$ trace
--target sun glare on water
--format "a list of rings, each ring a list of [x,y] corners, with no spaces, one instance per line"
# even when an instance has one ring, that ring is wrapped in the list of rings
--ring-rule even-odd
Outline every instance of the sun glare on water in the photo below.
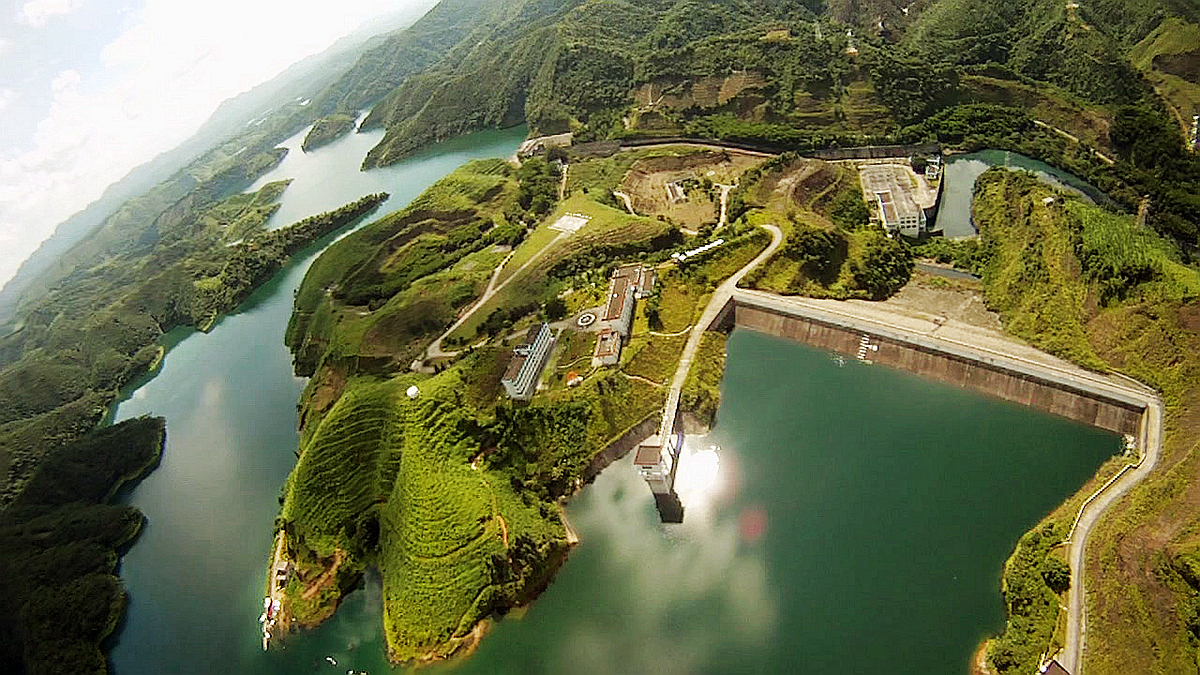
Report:
[[[703,449],[690,447],[686,441],[679,460],[675,483],[675,489],[681,501],[689,511],[709,511],[722,488],[722,475],[720,467],[719,447],[713,445]]]

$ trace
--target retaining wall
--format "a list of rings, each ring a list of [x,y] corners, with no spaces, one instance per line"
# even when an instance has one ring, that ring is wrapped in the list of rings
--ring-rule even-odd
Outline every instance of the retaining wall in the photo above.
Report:
[[[1134,404],[1059,382],[919,344],[883,336],[875,332],[835,324],[737,300],[733,302],[732,323],[737,326],[807,344],[857,358],[864,335],[877,350],[868,350],[866,358],[875,363],[903,369],[928,378],[995,396],[1121,434],[1138,435],[1143,408]]]

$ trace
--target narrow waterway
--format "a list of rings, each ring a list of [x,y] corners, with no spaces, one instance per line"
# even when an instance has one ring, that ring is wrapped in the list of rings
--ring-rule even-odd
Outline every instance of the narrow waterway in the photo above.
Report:
[[[1082,196],[1092,202],[1102,202],[1108,198],[1097,188],[1075,176],[1018,153],[996,150],[985,150],[947,158],[944,171],[945,183],[937,216],[937,224],[948,238],[973,237],[977,232],[971,221],[971,205],[975,180],[985,171],[993,166],[1000,166],[1032,172],[1041,180],[1056,187]]]
[[[572,501],[568,510],[583,540],[545,594],[518,618],[500,620],[474,657],[430,672],[481,673],[774,673],[875,672],[962,675],[973,644],[1004,622],[998,582],[1001,565],[1018,537],[1083,483],[1120,442],[1110,434],[1023,408],[741,330],[733,335],[718,424],[710,438],[688,449],[678,485],[688,511],[682,526],[660,525],[650,494],[626,460],[611,467]],[[351,595],[331,621],[263,653],[257,623],[280,486],[294,463],[296,406],[304,381],[293,377],[282,337],[296,289],[318,245],[205,335],[175,333],[160,371],[117,408],[118,420],[150,412],[168,417],[168,435],[162,465],[126,498],[148,515],[148,526],[122,563],[122,577],[130,594],[127,621],[111,654],[116,675],[388,672],[381,636],[378,581]],[[296,177],[283,200],[294,220],[383,188],[394,195],[387,208],[396,209],[467,158],[510,155],[525,133],[520,129],[465,136],[382,172],[358,173],[358,160],[375,141],[370,135],[348,137],[311,154],[295,154],[266,180]]]
[[[146,513],[148,526],[122,561],[121,575],[130,595],[126,621],[111,654],[115,672],[124,675],[299,672],[262,652],[257,623],[279,491],[296,458],[296,406],[305,381],[294,377],[282,337],[291,309],[292,293],[325,240],[297,260],[206,335],[180,331],[168,336],[169,351],[158,372],[115,409],[118,420],[145,414],[163,415],[168,419],[167,440],[161,466],[128,495],[127,501]],[[437,145],[397,165],[367,173],[358,170],[362,158],[383,132],[349,136],[309,154],[299,150],[303,132],[288,140],[289,157],[259,183],[294,177],[273,220],[289,222],[337,207],[371,192],[386,191],[393,195],[377,214],[403,207],[429,185],[469,159],[510,156],[527,133],[524,128],[477,133]]]

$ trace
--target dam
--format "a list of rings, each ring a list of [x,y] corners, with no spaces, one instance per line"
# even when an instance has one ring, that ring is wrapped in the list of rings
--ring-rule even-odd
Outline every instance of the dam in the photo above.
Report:
[[[1145,405],[1139,398],[1111,380],[1065,364],[1050,368],[1045,363],[935,335],[922,335],[809,303],[750,291],[739,291],[729,300],[731,306],[718,317],[723,323],[709,328],[739,327],[777,336],[864,360],[909,371],[921,376],[984,393],[1124,435],[1137,435]]]

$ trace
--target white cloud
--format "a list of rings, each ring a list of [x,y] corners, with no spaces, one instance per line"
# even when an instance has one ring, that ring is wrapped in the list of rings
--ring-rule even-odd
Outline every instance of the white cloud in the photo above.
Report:
[[[54,96],[48,115],[38,124],[27,148],[0,148],[0,284],[12,276],[20,262],[61,222],[99,197],[105,188],[142,163],[184,141],[210,116],[220,102],[263,82],[303,57],[319,52],[372,17],[399,10],[396,0],[362,0],[329,14],[317,3],[282,0],[214,0],[204,3],[181,3],[176,0],[147,0],[143,9],[124,31],[103,49],[99,72],[66,60],[49,86]],[[32,0],[20,12],[21,19],[30,25],[74,7],[74,0]],[[432,0],[401,0],[404,4],[429,6]],[[231,30],[230,17],[236,17],[236,30]]]
[[[62,95],[71,93],[81,82],[81,76],[76,70],[66,70],[60,72],[51,83],[51,88],[55,95]]]
[[[16,100],[16,92],[7,88],[0,88],[0,113],[2,113]]]
[[[77,6],[74,0],[29,0],[19,11],[17,15],[17,21],[25,25],[35,27],[43,25],[52,17],[67,14],[74,10]]]

